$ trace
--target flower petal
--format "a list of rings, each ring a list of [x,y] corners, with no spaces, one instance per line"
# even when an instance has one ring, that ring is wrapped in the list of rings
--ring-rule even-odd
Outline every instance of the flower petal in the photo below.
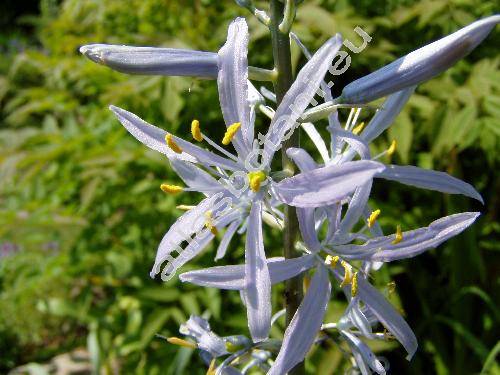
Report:
[[[290,147],[292,148],[288,148],[286,152],[288,157],[292,159],[295,164],[297,165],[301,172],[306,172],[317,168],[317,164],[307,151],[301,148]]]
[[[207,241],[205,237],[201,243],[192,239],[192,235],[201,231],[205,225],[205,213],[210,210],[223,195],[219,193],[210,197],[206,198],[195,207],[184,214],[173,224],[163,238],[159,246],[153,268],[150,275],[153,279],[160,271],[160,268],[163,262],[168,261],[167,272],[174,269],[173,265],[178,263],[171,255],[173,251],[179,252],[177,258],[184,257],[190,253],[183,254],[188,250],[184,250],[179,246],[185,241],[191,241],[189,246],[191,246],[190,251],[196,250],[196,245],[203,245]]]
[[[297,121],[311,101],[316,93],[320,84],[329,68],[334,57],[342,45],[341,37],[337,34],[336,36],[328,40],[313,56],[300,71],[296,79],[284,97],[276,111],[267,134],[264,148],[269,160],[280,147],[283,139],[286,133],[292,130],[293,127],[298,125]]]
[[[274,363],[268,373],[268,375],[281,375],[286,373],[305,358],[307,353],[314,342],[316,336],[322,325],[327,306],[330,296],[331,287],[327,272],[323,266],[319,265],[304,298],[287,328],[285,332],[281,349]]]
[[[194,164],[174,158],[170,159],[170,163],[175,172],[179,175],[186,185],[197,191],[205,193],[209,195],[224,190],[224,187],[218,181],[209,174]]]
[[[378,319],[394,336],[401,343],[408,353],[407,359],[410,360],[412,358],[418,347],[417,340],[413,332],[406,322],[380,292],[379,292],[362,277],[358,277],[358,296],[370,309]]]
[[[240,220],[235,220],[235,221],[231,223],[224,234],[224,235],[218,247],[216,254],[215,261],[222,259],[225,255],[230,242],[234,235],[240,224]]]
[[[373,353],[369,347],[359,338],[353,334],[345,330],[341,330],[340,333],[345,339],[353,351],[357,351],[361,355],[363,362],[367,364],[372,370],[381,375],[385,375],[386,371],[382,364]]]
[[[383,164],[373,161],[364,160],[349,162],[339,165],[330,165],[307,172],[285,179],[274,186],[277,197],[283,202],[292,206],[303,207],[319,207],[325,205],[329,205],[344,198],[358,187],[363,185],[372,179],[374,175],[384,170]]]
[[[231,265],[229,266],[222,266],[212,267],[204,269],[186,272],[180,275],[179,278],[182,282],[189,282],[199,286],[210,287],[229,290],[240,290],[245,288],[245,265]],[[268,266],[271,280],[271,284],[279,283],[294,277],[303,272],[309,269],[314,265],[315,259],[314,255],[307,255],[296,258],[284,260],[282,257],[268,259]]]
[[[315,227],[315,208],[297,208],[296,212],[300,230],[302,238],[306,246],[310,251],[315,252],[320,251],[321,245]]]
[[[165,139],[167,132],[144,121],[134,114],[118,107],[110,106],[109,108],[115,115],[129,133],[146,146],[165,155],[170,158],[178,158],[182,160],[193,162],[197,160],[193,156],[189,155],[184,152],[181,154],[177,154],[170,149],[166,144]]]
[[[262,230],[262,211],[261,202],[258,201],[253,203],[249,218],[246,238],[245,259],[245,289],[244,289],[247,311],[248,324],[253,341],[258,342],[266,339],[269,333],[271,317],[271,283],[269,271],[264,250]]]
[[[362,245],[339,245],[334,248],[344,259],[360,259],[369,261],[386,262],[414,257],[425,251],[436,247],[450,238],[457,235],[474,223],[480,213],[476,212],[465,212],[444,217],[432,222],[429,226],[402,233],[402,241],[396,244],[391,243],[396,239],[394,235],[373,238]]]
[[[349,84],[344,88],[340,99],[346,103],[366,103],[413,85],[426,81],[451,67],[459,60],[467,55],[481,43],[500,20],[500,15],[485,18],[475,22],[461,29],[454,33],[414,51],[382,68]]]
[[[216,78],[218,57],[216,53],[181,49],[146,47],[140,47],[116,45],[96,44],[91,44],[80,47],[80,52],[93,61],[124,73],[150,75],[183,76],[189,76],[207,78]]]
[[[384,170],[376,176],[382,178],[399,182],[403,184],[425,189],[438,191],[451,194],[461,194],[478,200],[484,204],[484,202],[480,194],[475,190],[473,186],[461,180],[451,176],[446,173],[437,171],[424,169],[413,166],[405,166],[387,165],[385,170]]]
[[[197,342],[199,348],[208,352],[214,357],[221,356],[227,354],[226,346],[224,340],[211,331],[208,321],[201,317],[192,314],[186,323],[182,324],[179,330],[182,334],[193,337]]]
[[[249,36],[248,27],[244,18],[238,17],[229,25],[227,40],[224,46],[219,50],[219,65],[218,84],[219,96],[222,113],[227,127],[240,121],[241,125],[241,133],[237,133],[233,139],[233,143],[240,156],[245,156],[252,147],[253,135],[252,131],[252,140],[247,136],[250,131],[250,109],[248,101],[248,62],[247,57]]]
[[[354,192],[348,205],[348,208],[345,214],[340,223],[339,229],[339,233],[349,233],[352,228],[359,220],[363,213],[369,198],[371,192],[372,184],[372,179],[365,184],[357,188]]]

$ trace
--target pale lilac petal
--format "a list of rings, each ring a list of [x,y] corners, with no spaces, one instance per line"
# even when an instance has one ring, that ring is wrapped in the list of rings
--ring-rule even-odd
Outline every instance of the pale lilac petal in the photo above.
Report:
[[[91,60],[95,62],[109,67],[120,72],[131,74],[175,76],[190,76],[204,78],[216,78],[218,57],[216,53],[181,49],[146,47],[140,47],[117,45],[95,44],[81,46],[79,51]]]
[[[382,364],[373,353],[369,347],[359,338],[353,334],[347,331],[340,331],[341,335],[345,338],[347,342],[353,351],[357,351],[361,355],[363,363],[365,363],[376,373],[381,375],[385,375],[386,371]]]
[[[410,186],[452,194],[461,194],[478,200],[484,204],[484,202],[480,194],[475,190],[473,186],[446,173],[432,170],[424,169],[413,166],[405,166],[387,165],[385,170],[384,170],[376,176],[382,178],[399,182]]]
[[[329,68],[334,57],[342,45],[342,41],[339,34],[328,40],[314,55],[299,72],[296,79],[278,107],[274,116],[267,134],[264,149],[270,160],[272,155],[279,149],[285,134],[292,130],[293,127],[298,125],[297,121],[312,100],[318,89],[320,84]]]
[[[159,246],[153,268],[150,275],[153,279],[160,271],[160,267],[166,260],[170,269],[175,260],[171,255],[175,251],[180,254],[176,257],[180,258],[186,252],[179,247],[185,241],[191,241],[191,244],[196,245],[191,238],[194,233],[198,233],[205,227],[205,213],[211,209],[223,195],[220,193],[205,199],[194,208],[183,214],[170,228],[163,238]]]
[[[480,213],[474,212],[465,212],[444,217],[433,222],[427,227],[419,228],[415,230],[403,232],[403,240],[397,244],[393,244],[395,237],[394,235],[374,238],[361,245],[340,245],[336,246],[335,250],[346,259],[360,259],[368,261],[387,262],[414,257],[428,250],[436,247],[448,239],[457,235],[474,223]]]
[[[249,34],[248,33],[248,27],[244,18],[238,17],[229,25],[227,40],[223,47],[219,50],[219,61],[218,86],[221,108],[226,126],[229,126],[237,122],[241,122],[241,131],[233,139],[233,143],[240,156],[245,156],[252,147],[251,140],[248,136],[250,125],[250,108],[248,102],[248,62],[247,58]]]
[[[189,187],[196,190],[210,195],[211,194],[224,190],[224,186],[209,174],[194,164],[173,158],[170,161],[171,166],[177,174],[184,182]]]
[[[381,97],[428,80],[444,71],[452,66],[459,60],[467,55],[481,43],[500,20],[500,15],[485,18],[475,22],[443,38],[414,51],[382,68],[347,85],[343,90],[341,100],[347,103],[366,103]]]
[[[146,146],[165,155],[170,158],[178,158],[182,160],[193,162],[197,160],[192,156],[185,153],[179,154],[174,153],[166,144],[165,139],[167,132],[144,121],[134,114],[118,107],[110,106],[109,108],[116,116],[129,133]]]
[[[317,252],[321,248],[321,244],[318,237],[315,227],[315,208],[297,208],[296,212],[300,230],[302,238],[306,246],[309,250],[313,252]]]
[[[290,147],[292,148],[288,148],[286,152],[288,157],[292,159],[292,160],[297,166],[301,172],[306,172],[317,168],[317,164],[307,151],[301,148]]]
[[[339,230],[340,233],[349,233],[353,227],[360,219],[363,215],[363,213],[369,198],[372,186],[372,179],[365,184],[357,188],[356,189],[349,202],[347,211],[340,223]]]
[[[248,323],[251,335],[254,342],[258,342],[266,339],[269,333],[271,317],[271,283],[269,271],[264,250],[262,230],[262,211],[261,202],[254,202],[250,212],[247,231],[245,251],[245,298],[246,302]]]
[[[408,354],[407,359],[409,360],[412,358],[418,347],[417,340],[413,332],[406,322],[390,303],[385,298],[385,297],[372,286],[362,277],[358,277],[358,296],[373,313],[378,319],[394,336],[403,346],[406,350]]]
[[[331,287],[327,272],[322,265],[319,265],[304,298],[287,328],[285,332],[281,349],[274,363],[268,373],[268,375],[281,375],[285,374],[297,364],[303,360],[314,342],[315,338],[321,327],[323,321],[330,295]]]
[[[225,341],[214,333],[213,333],[207,320],[201,317],[195,315],[191,315],[188,321],[180,326],[179,332],[184,335],[191,336],[197,341],[199,348],[208,352],[215,357],[221,356],[227,353]]]
[[[359,155],[361,159],[371,159],[369,148],[367,143],[360,137],[356,135],[351,132],[346,131],[342,129],[332,131],[332,133],[341,140],[345,142]]]
[[[240,220],[238,220],[231,223],[224,234],[224,235],[218,247],[216,254],[215,261],[222,259],[225,255],[230,242],[234,235],[240,224]]]
[[[245,288],[245,265],[231,265],[229,266],[222,266],[212,267],[204,269],[186,272],[178,276],[182,282],[189,282],[199,286],[210,287],[229,290],[240,290]],[[284,260],[282,257],[272,258],[268,259],[268,265],[270,276],[271,284],[276,284],[292,278],[309,269],[314,265],[315,261],[314,255],[307,255],[296,258]]]
[[[299,207],[318,207],[332,204],[344,198],[358,187],[363,185],[372,179],[374,175],[384,170],[384,165],[374,161],[363,160],[361,161],[348,162],[340,165],[331,165],[300,174],[286,179],[275,185],[275,191],[278,199],[287,204]]]

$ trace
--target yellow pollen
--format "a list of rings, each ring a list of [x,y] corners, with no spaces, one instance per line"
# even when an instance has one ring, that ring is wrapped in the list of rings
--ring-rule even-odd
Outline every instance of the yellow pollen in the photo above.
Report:
[[[167,134],[165,138],[167,144],[170,149],[176,153],[181,154],[183,151],[181,147],[175,142],[172,135],[171,134]]]
[[[254,171],[248,173],[249,185],[252,191],[257,193],[260,189],[261,183],[266,180],[266,174],[262,171]]]
[[[340,285],[340,287],[343,287],[351,283],[353,277],[352,268],[350,264],[342,260],[341,263],[341,264],[344,269],[344,276],[343,280]]]
[[[395,292],[396,288],[396,283],[393,281],[392,281],[387,284],[388,296],[389,294],[389,296]]]
[[[365,125],[365,124],[366,123],[362,122],[352,130],[352,132],[354,135],[358,135],[363,129]]]
[[[207,371],[206,375],[215,375],[216,373],[216,360],[217,359],[213,358]]]
[[[160,187],[162,191],[168,194],[173,194],[171,195],[177,194],[183,191],[183,188],[179,186],[176,185],[162,184],[161,183]]]
[[[328,255],[325,260],[325,264],[330,266],[333,270],[335,268],[339,260],[339,256],[334,256]]]
[[[200,129],[200,124],[198,120],[194,119],[191,124],[191,133],[194,139],[199,142],[203,141],[203,136]]]
[[[196,206],[188,205],[180,205],[176,206],[177,209],[185,211],[188,211],[194,208]]]
[[[396,244],[400,243],[403,239],[403,235],[401,230],[401,226],[399,225],[397,225],[396,233],[395,234],[395,238],[391,243],[395,245]]]
[[[381,212],[380,208],[379,210],[378,208],[377,210],[373,211],[370,215],[367,221],[368,228],[371,228],[375,223]]]
[[[176,345],[193,349],[197,349],[197,345],[191,342],[181,339],[177,337],[171,337],[166,339],[168,340],[167,341],[172,344]]]
[[[213,223],[212,216],[212,211],[208,211],[205,213],[206,223],[205,221],[205,226],[210,230],[213,235],[217,235],[218,233],[218,231],[216,227]]]
[[[352,297],[355,297],[357,295],[358,291],[358,272],[355,272],[352,278],[351,285],[351,293]]]
[[[303,279],[303,288],[305,294],[309,288],[311,281],[310,277],[307,275],[305,275]]]
[[[397,144],[396,140],[393,140],[391,143],[390,147],[387,150],[387,154],[388,156],[392,156],[396,150]]]
[[[231,142],[239,128],[241,127],[241,123],[239,122],[235,122],[237,123],[234,123],[228,127],[226,132],[223,138],[222,143],[223,145],[227,145]]]

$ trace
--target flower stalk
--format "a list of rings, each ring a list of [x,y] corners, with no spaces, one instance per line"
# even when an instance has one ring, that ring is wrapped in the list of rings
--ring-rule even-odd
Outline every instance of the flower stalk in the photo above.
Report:
[[[284,33],[279,29],[285,14],[285,5],[278,0],[270,0],[271,21],[270,26],[274,63],[277,74],[274,84],[275,93],[278,107],[293,81],[291,62],[290,41],[288,30]],[[284,219],[283,244],[283,254],[286,259],[299,257],[300,253],[296,250],[295,245],[299,231],[298,221],[295,208],[291,206],[286,206]],[[299,275],[286,281],[285,289],[286,321],[288,327],[303,298],[302,280],[302,276]],[[282,169],[291,175],[295,174],[295,167],[293,161],[288,157],[286,151],[292,147],[298,147],[299,143],[299,132],[294,132],[292,136],[283,144],[282,151]],[[304,362],[301,362],[288,373],[291,375],[298,375],[305,374]]]

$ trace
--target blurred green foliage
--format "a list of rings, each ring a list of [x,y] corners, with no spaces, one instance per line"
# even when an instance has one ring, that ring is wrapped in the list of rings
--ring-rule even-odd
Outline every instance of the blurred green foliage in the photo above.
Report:
[[[250,63],[265,67],[271,67],[269,40],[264,28],[231,1],[201,0],[134,0],[126,3],[118,0],[40,0],[38,16],[20,16],[13,10],[1,37],[0,90],[0,244],[14,244],[19,251],[0,260],[0,373],[26,362],[44,362],[57,353],[87,345],[95,368],[108,372],[166,374],[205,373],[189,349],[178,350],[154,336],[158,333],[171,337],[191,313],[210,315],[216,332],[228,335],[247,331],[237,293],[197,288],[174,281],[165,284],[148,278],[158,241],[180,212],[174,206],[191,203],[196,198],[187,194],[174,198],[164,196],[158,188],[161,181],[176,179],[162,156],[149,151],[127,134],[107,110],[109,104],[122,106],[150,122],[184,135],[192,118],[198,117],[209,134],[220,137],[222,120],[214,81],[122,75],[88,61],[76,52],[80,45],[94,42],[181,47],[216,51],[224,41],[228,22],[237,15],[246,15],[252,32]],[[389,299],[402,309],[420,341],[420,349],[411,364],[404,361],[402,350],[392,343],[375,348],[390,361],[393,374],[443,374],[500,373],[495,358],[499,350],[498,269],[500,223],[498,219],[500,180],[500,77],[498,49],[500,42],[498,30],[468,57],[440,77],[422,85],[386,136],[373,147],[382,150],[395,138],[399,146],[394,162],[444,170],[475,185],[486,200],[484,208],[466,199],[410,189],[398,185],[376,186],[374,203],[383,210],[381,222],[390,233],[398,222],[405,228],[423,226],[442,215],[467,210],[481,210],[484,214],[476,225],[456,239],[423,256],[384,268],[374,281],[383,291],[394,280],[398,290]],[[495,1],[453,0],[307,0],[300,6],[294,30],[312,50],[337,31],[355,43],[359,39],[352,30],[359,25],[374,38],[366,50],[352,58],[351,68],[334,83],[337,92],[347,83],[418,47],[498,9]],[[311,373],[336,374],[349,366],[338,347],[327,346],[314,350],[307,365]],[[227,263],[239,262],[243,249],[238,239],[232,244]],[[328,316],[337,318],[346,303],[335,294]],[[266,248],[278,255],[280,244],[278,232],[266,237]],[[198,268],[213,262],[211,248],[187,268]],[[296,67],[305,62],[295,46],[292,51]],[[275,296],[276,306],[281,305],[280,289]],[[279,337],[281,325],[272,332]]]

